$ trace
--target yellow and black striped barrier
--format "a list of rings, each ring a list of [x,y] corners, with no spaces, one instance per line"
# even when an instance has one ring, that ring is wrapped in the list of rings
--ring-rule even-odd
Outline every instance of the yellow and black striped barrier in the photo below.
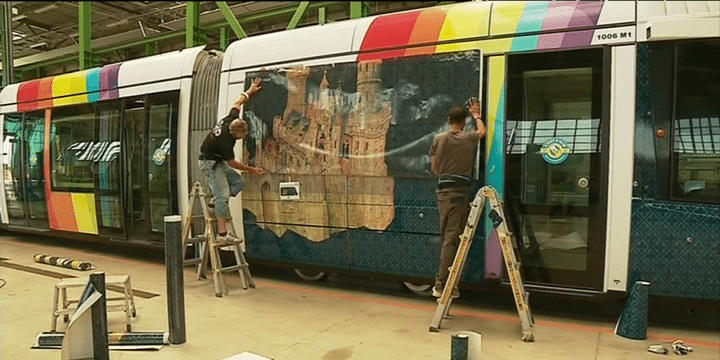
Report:
[[[71,259],[67,259],[54,256],[39,254],[34,255],[34,260],[39,263],[43,263],[61,267],[85,271],[90,270],[96,268],[93,264],[87,261],[75,260]]]

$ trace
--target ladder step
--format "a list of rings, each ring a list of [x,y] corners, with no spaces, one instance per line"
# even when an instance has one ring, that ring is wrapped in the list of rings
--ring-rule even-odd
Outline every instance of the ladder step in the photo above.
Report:
[[[239,270],[243,288],[256,288],[249,270],[249,265],[243,255],[241,245],[244,239],[240,238],[240,242],[217,241],[215,226],[218,221],[212,208],[208,206],[212,196],[204,193],[202,187],[199,182],[195,182],[189,198],[189,205],[184,219],[195,226],[204,226],[205,231],[199,232],[188,231],[184,228],[183,241],[184,245],[197,244],[201,247],[203,242],[210,247],[202,248],[202,254],[196,257],[183,260],[185,265],[194,265],[201,264],[210,265],[212,271],[216,296],[220,297],[228,292],[223,274]],[[221,255],[220,248],[231,248],[235,254],[236,264],[229,266],[223,267],[220,259]],[[227,229],[229,233],[236,234],[231,215],[224,219],[227,220]],[[204,266],[198,266],[198,280],[206,278]],[[202,225],[197,222],[202,218]]]
[[[196,244],[198,243],[207,241],[207,236],[197,236],[189,238],[188,238],[185,243],[188,244]]]
[[[243,265],[242,264],[238,265],[235,265],[227,267],[224,267],[216,270],[219,272],[224,272],[237,271],[247,267],[247,265]]]
[[[218,247],[234,246],[238,246],[243,242],[232,242],[220,241],[216,238],[212,245],[217,248]]]

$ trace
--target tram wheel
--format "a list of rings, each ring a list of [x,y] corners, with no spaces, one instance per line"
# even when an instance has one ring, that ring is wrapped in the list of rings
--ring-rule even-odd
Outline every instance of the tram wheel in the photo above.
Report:
[[[428,284],[417,284],[409,282],[404,281],[402,283],[405,288],[411,292],[417,295],[423,296],[427,296],[431,295],[432,285]]]
[[[322,271],[309,270],[305,269],[294,268],[293,270],[296,275],[302,279],[308,281],[318,281],[324,279],[327,275],[327,273]]]

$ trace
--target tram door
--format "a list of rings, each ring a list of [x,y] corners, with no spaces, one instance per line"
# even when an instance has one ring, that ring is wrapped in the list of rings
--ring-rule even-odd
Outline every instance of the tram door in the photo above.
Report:
[[[126,99],[124,103],[122,137],[122,155],[124,166],[122,188],[125,224],[128,239],[155,242],[163,242],[164,216],[177,214],[177,191],[175,159],[175,130],[177,122],[177,92],[166,94],[158,94]]]
[[[35,229],[49,229],[45,190],[44,163],[44,111],[37,111],[23,114],[5,115],[4,128],[3,161],[3,175],[8,215],[10,225],[22,227],[31,227]]]
[[[593,290],[602,290],[604,269],[606,213],[606,172],[602,154],[606,151],[603,134],[604,122],[603,78],[604,49],[592,49],[551,53],[512,55],[508,57],[508,87],[506,133],[506,204],[519,245],[524,281],[541,286]]]

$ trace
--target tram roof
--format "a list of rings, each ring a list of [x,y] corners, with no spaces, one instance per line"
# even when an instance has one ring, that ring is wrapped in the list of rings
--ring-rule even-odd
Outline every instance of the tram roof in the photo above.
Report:
[[[3,89],[0,95],[0,112],[4,113],[21,111],[28,111],[73,104],[115,99],[120,97],[132,87],[165,82],[178,82],[181,78],[191,76],[195,59],[204,48],[200,46],[127,61],[31,81],[9,85]],[[180,87],[173,84],[168,86],[168,90]]]

